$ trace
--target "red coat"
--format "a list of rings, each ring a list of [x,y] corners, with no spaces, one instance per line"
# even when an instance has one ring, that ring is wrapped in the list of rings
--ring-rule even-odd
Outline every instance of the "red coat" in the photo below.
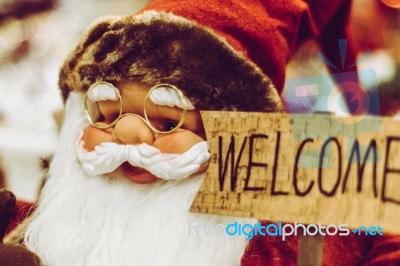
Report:
[[[337,266],[366,265],[370,266],[375,265],[400,265],[400,236],[391,236],[387,235],[381,236],[360,236],[351,234],[348,236],[324,236],[322,264],[328,266]],[[297,261],[297,250],[299,237],[295,236],[291,236],[283,242],[280,237],[266,236],[256,236],[250,241],[242,258],[242,266],[291,265],[296,265]]]

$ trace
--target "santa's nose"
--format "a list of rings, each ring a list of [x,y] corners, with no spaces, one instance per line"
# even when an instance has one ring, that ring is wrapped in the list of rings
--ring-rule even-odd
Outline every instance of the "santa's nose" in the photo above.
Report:
[[[126,144],[140,144],[144,143],[152,145],[155,139],[155,137],[152,131],[141,118],[133,115],[123,116],[115,125],[112,135],[112,140],[119,143]]]

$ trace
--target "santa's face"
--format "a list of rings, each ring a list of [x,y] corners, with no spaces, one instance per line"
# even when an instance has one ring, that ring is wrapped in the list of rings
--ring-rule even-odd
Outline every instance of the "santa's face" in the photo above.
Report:
[[[153,182],[160,178],[167,179],[177,179],[183,176],[186,177],[206,170],[209,157],[205,140],[205,134],[200,114],[178,88],[167,84],[163,84],[150,88],[147,84],[128,81],[113,84],[102,82],[94,84],[87,93],[85,105],[87,117],[91,125],[83,131],[80,158],[86,169],[95,169],[87,172],[94,174],[113,172],[119,173],[133,182],[142,183],[148,183]],[[100,158],[99,150],[105,150],[100,147],[103,143],[116,143],[121,147],[112,146],[122,151],[127,148],[132,150],[152,153],[153,160],[148,160],[147,164],[128,156],[122,160],[119,155],[113,157],[108,151],[105,158]],[[190,172],[185,171],[178,176],[173,173],[164,174],[168,171],[156,163],[165,165],[169,162],[168,167],[179,173],[179,164],[186,168],[191,165]],[[190,152],[192,161],[187,161],[182,165],[183,159],[175,155],[187,153]],[[97,168],[105,168],[104,161],[112,161],[110,167],[99,172]],[[197,153],[194,153],[192,148],[196,145],[197,149]],[[96,161],[101,161],[100,165],[96,165]],[[111,150],[108,145],[107,151]]]
[[[210,157],[199,113],[190,106],[180,106],[182,101],[163,95],[152,95],[146,103],[149,87],[138,83],[122,82],[113,84],[119,90],[122,101],[122,111],[118,107],[119,98],[102,89],[86,97],[84,93],[72,92],[67,101],[65,119],[61,134],[59,144],[50,167],[48,179],[44,188],[33,219],[26,232],[26,245],[40,256],[45,265],[231,265],[238,264],[245,245],[245,237],[230,237],[224,232],[217,232],[211,235],[205,234],[201,228],[230,224],[237,218],[190,213],[189,209],[204,177],[204,172]],[[89,121],[83,105],[88,97],[98,108],[97,112],[89,113]],[[183,117],[183,109],[188,109]],[[143,111],[146,104],[146,115]]]

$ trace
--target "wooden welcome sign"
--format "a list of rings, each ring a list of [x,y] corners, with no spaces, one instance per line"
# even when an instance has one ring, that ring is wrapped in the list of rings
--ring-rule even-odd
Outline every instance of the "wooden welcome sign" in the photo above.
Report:
[[[339,224],[344,223],[355,228],[361,226],[382,226],[385,232],[400,233],[400,121],[395,121],[389,118],[371,117],[353,117],[338,119],[328,114],[322,115],[302,115],[205,111],[201,112],[212,156],[207,175],[191,207],[191,211],[243,217],[252,217],[264,220],[305,223]]]

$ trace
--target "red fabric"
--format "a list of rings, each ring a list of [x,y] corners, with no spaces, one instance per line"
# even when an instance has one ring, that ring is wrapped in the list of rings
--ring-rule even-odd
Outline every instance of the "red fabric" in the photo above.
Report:
[[[348,236],[324,236],[322,264],[326,266],[333,266],[366,265],[370,266],[383,265],[400,265],[400,236],[392,236],[388,235],[380,236],[360,236],[352,234]],[[283,242],[280,237],[264,236],[255,236],[249,243],[245,253],[242,258],[242,266],[291,265],[296,265],[297,261],[298,236],[292,236]]]
[[[27,202],[19,200],[17,200],[16,209],[14,213],[13,217],[8,228],[7,227],[6,235],[22,222],[33,212],[34,208],[34,204]]]
[[[350,0],[333,0],[329,1],[313,0],[294,0],[290,1],[280,0],[256,0],[252,1],[234,0],[205,0],[200,2],[189,0],[156,0],[143,10],[153,10],[171,12],[209,27],[222,36],[237,50],[243,52],[245,56],[257,64],[271,79],[280,93],[283,89],[285,74],[285,65],[300,42],[313,36],[319,36],[323,45],[322,49],[335,65],[340,62],[339,50],[336,45],[339,38],[347,38],[348,34],[347,18],[350,8]],[[354,63],[354,56],[348,52],[348,65]]]

